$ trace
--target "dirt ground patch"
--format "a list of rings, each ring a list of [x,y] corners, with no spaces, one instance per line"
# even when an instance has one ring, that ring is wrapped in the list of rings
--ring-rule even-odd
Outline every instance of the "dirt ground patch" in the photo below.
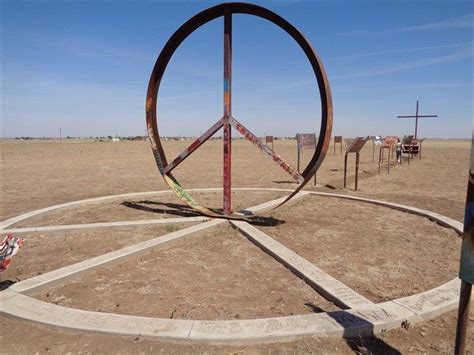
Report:
[[[456,277],[459,266],[459,253],[461,241],[454,230],[442,227],[426,218],[375,205],[320,196],[308,196],[272,214],[275,218],[291,222],[272,227],[259,227],[263,231],[320,268],[376,303],[410,295],[434,288]]]
[[[72,231],[61,231],[21,234],[25,241],[20,253],[16,256],[10,268],[4,274],[4,280],[20,281],[50,271],[119,249],[123,247],[154,238],[192,225],[195,223],[186,223],[184,224],[173,224],[146,226],[123,227],[119,228]]]
[[[228,225],[203,232],[200,236],[152,252],[143,257],[130,259],[123,263],[94,271],[86,276],[41,292],[38,298],[45,301],[68,307],[104,312],[182,319],[208,319],[219,320],[256,318],[310,313],[339,309],[331,303],[327,301],[306,284]]]
[[[162,190],[167,189],[157,171],[147,142],[98,143],[79,141],[48,142],[42,141],[21,142],[13,141],[2,141],[0,216],[2,220],[32,210],[81,199],[133,192]],[[0,316],[0,331],[1,352],[6,353],[111,353],[175,353],[192,352],[227,353],[231,352],[252,353],[286,352],[343,353],[359,352],[392,353],[453,352],[456,312],[452,311],[433,320],[413,325],[408,329],[397,329],[372,337],[348,340],[310,337],[282,343],[226,346],[192,345],[184,343],[173,343],[139,337],[124,337],[82,333],[52,328]],[[349,189],[342,189],[344,155],[332,155],[332,146],[318,174],[318,187],[307,185],[307,189],[355,195],[401,203],[437,212],[458,220],[463,219],[470,150],[470,141],[436,141],[428,140],[423,143],[423,159],[413,161],[410,165],[394,166],[389,173],[377,174],[377,162],[372,163],[372,146],[368,142],[361,155],[359,191],[353,191],[353,159],[349,159]],[[233,187],[250,187],[295,188],[296,184],[269,159],[247,142],[235,141],[233,145]],[[220,187],[222,183],[222,141],[209,141],[175,171],[183,186],[192,188]],[[45,263],[46,256],[39,251],[37,261],[27,253],[26,243],[8,272],[16,273],[23,269],[22,279],[32,269],[32,276],[39,271],[36,264]],[[296,165],[296,142],[292,140],[275,141],[275,150]],[[169,157],[173,157],[189,145],[190,141],[164,142]],[[449,277],[451,265],[455,266],[454,247],[448,246],[447,257],[451,258],[442,277]],[[64,254],[66,260],[75,254],[81,254],[80,258],[91,257],[91,250],[80,248]],[[474,349],[474,318],[471,309],[470,328],[468,336],[468,349]],[[414,264],[414,269],[427,267],[429,257],[419,250],[421,265]],[[303,151],[303,164],[309,160],[311,151]],[[304,221],[294,220],[292,234]],[[289,228],[291,220],[287,219],[280,229]],[[379,241],[381,246],[385,243],[394,243],[393,238]],[[390,260],[396,260],[398,254],[390,252]],[[434,260],[436,270],[443,266]],[[15,278],[19,274],[11,274],[5,278]],[[18,334],[28,334],[28,338],[19,337]],[[51,234],[43,233],[43,238],[48,238]],[[139,229],[133,228],[134,236]],[[395,230],[391,236],[400,234]],[[388,221],[384,227],[390,228]],[[124,233],[126,239],[131,235]]]

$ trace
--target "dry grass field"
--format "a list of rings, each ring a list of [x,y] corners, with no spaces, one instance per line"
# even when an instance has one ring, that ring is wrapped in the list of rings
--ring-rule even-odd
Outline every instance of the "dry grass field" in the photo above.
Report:
[[[43,291],[33,296],[45,301],[75,308],[116,313],[187,319],[243,319],[327,311],[338,308],[320,296],[302,281],[230,227],[219,227],[205,232],[197,238],[183,240],[143,256],[128,260],[117,266],[101,268],[82,278]],[[374,302],[379,302],[420,292],[434,287],[456,276],[459,261],[460,241],[456,233],[426,219],[381,207],[324,197],[308,196],[269,213],[279,224],[257,227]],[[6,141],[1,142],[1,220],[29,211],[61,203],[100,196],[167,189],[158,172],[147,142],[31,141]],[[67,331],[0,316],[0,353],[181,353],[185,352],[232,353],[306,352],[323,353],[410,353],[453,352],[456,312],[452,311],[432,320],[370,337],[357,339],[305,338],[289,342],[240,346],[218,346],[166,342],[142,337],[123,337]],[[399,165],[392,163],[389,175],[384,165],[379,175],[377,163],[372,162],[372,142],[367,143],[361,154],[359,191],[354,191],[354,157],[350,156],[348,188],[343,188],[344,155],[333,154],[332,144],[317,177],[318,185],[308,184],[306,189],[372,198],[405,204],[437,212],[460,221],[464,215],[470,148],[470,141],[444,141],[428,140],[423,143],[422,159]],[[187,223],[80,231],[25,233],[26,243],[3,278],[14,282],[191,225]],[[58,211],[19,223],[18,227],[166,218],[194,215],[170,194],[128,199],[120,199]],[[247,141],[233,141],[233,186],[294,189],[297,185],[265,155]],[[177,169],[175,175],[185,188],[222,187],[222,141],[214,140],[204,145]],[[232,195],[235,209],[244,208],[286,195],[285,192],[237,191]],[[296,166],[296,141],[279,139],[273,146],[276,151]],[[212,207],[222,207],[221,192],[192,194],[201,202]],[[169,160],[181,152],[191,141],[163,142]],[[471,310],[468,349],[474,350],[474,315]],[[312,151],[303,151],[303,163],[309,161]],[[52,256],[48,255],[54,242],[58,245]]]

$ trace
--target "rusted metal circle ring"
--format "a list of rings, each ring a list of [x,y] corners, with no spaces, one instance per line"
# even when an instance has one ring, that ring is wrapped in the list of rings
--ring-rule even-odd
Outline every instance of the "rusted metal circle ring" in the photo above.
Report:
[[[160,85],[166,68],[172,56],[181,43],[194,31],[208,22],[229,13],[253,15],[270,21],[288,33],[299,45],[308,59],[313,70],[319,89],[321,104],[321,124],[319,137],[314,154],[306,167],[301,174],[304,180],[296,189],[282,204],[292,198],[310,180],[322,163],[329,146],[332,129],[333,114],[331,92],[326,74],[320,58],[308,40],[292,25],[280,16],[269,10],[260,6],[244,3],[223,3],[200,12],[185,23],[170,37],[160,54],[154,66],[148,85],[146,105],[146,117],[148,134],[157,166],[164,179],[181,199],[192,207],[206,214],[215,216],[220,214],[216,211],[200,206],[183,189],[171,173],[165,173],[164,169],[168,163],[160,139],[157,123],[157,98]]]

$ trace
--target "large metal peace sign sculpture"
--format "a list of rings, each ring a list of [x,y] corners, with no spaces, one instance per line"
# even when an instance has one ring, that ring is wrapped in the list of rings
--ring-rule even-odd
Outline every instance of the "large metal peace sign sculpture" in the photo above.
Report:
[[[158,57],[149,81],[146,104],[146,117],[148,133],[155,159],[159,170],[165,181],[181,200],[200,213],[213,217],[223,217],[233,219],[245,219],[251,216],[232,211],[231,196],[231,126],[269,156],[300,185],[279,206],[291,199],[297,192],[301,190],[316,172],[323,161],[329,145],[332,128],[332,103],[329,85],[323,66],[316,52],[302,34],[292,25],[278,15],[267,9],[252,4],[240,3],[224,3],[202,11],[187,21],[171,36]],[[290,164],[277,154],[268,146],[262,142],[249,130],[232,116],[231,108],[232,98],[232,19],[233,13],[253,15],[267,20],[277,25],[290,35],[299,45],[307,57],[312,67],[319,89],[321,104],[321,125],[319,138],[314,155],[307,166],[301,174]],[[222,16],[224,17],[224,115],[200,137],[172,161],[168,163],[160,139],[157,122],[157,98],[160,84],[166,68],[174,52],[187,37],[197,29],[208,22]],[[223,200],[223,207],[222,211],[202,206],[187,192],[183,188],[172,173],[176,167],[218,131],[222,127],[224,131],[223,138],[224,143]]]

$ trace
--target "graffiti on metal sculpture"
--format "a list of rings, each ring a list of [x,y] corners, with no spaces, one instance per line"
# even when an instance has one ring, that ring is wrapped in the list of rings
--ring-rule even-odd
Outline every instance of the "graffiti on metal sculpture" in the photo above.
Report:
[[[233,219],[247,219],[250,215],[233,211],[231,201],[232,192],[231,175],[232,128],[252,143],[292,177],[299,185],[278,207],[290,200],[294,195],[300,191],[316,172],[324,160],[329,144],[332,128],[332,100],[328,81],[321,61],[311,45],[301,32],[285,20],[271,11],[257,5],[242,3],[224,3],[205,10],[199,13],[186,22],[173,34],[165,45],[156,62],[149,81],[146,104],[146,120],[149,139],[158,169],[164,180],[180,200],[188,205],[199,213],[213,217],[223,217]],[[320,127],[320,138],[317,143],[313,133],[310,147],[315,150],[312,158],[306,167],[301,173],[279,155],[273,151],[273,136],[267,136],[264,143],[246,127],[238,121],[232,115],[232,14],[243,14],[257,16],[273,23],[282,29],[295,40],[306,55],[316,78],[315,82],[318,86],[321,108]],[[223,95],[224,111],[222,117],[173,160],[169,164],[161,143],[157,119],[158,94],[161,82],[168,64],[175,51],[188,36],[203,25],[219,17],[224,17],[224,68],[223,72],[224,90]],[[221,129],[223,129],[224,156],[223,191],[223,210],[214,209],[200,205],[181,185],[172,173],[189,156]],[[304,142],[304,148],[309,147],[309,143]],[[272,148],[267,144],[272,142]]]
[[[459,278],[472,284],[474,283],[474,134],[473,136],[471,146],[471,154],[468,185],[464,222],[464,230],[462,244],[460,268]]]

